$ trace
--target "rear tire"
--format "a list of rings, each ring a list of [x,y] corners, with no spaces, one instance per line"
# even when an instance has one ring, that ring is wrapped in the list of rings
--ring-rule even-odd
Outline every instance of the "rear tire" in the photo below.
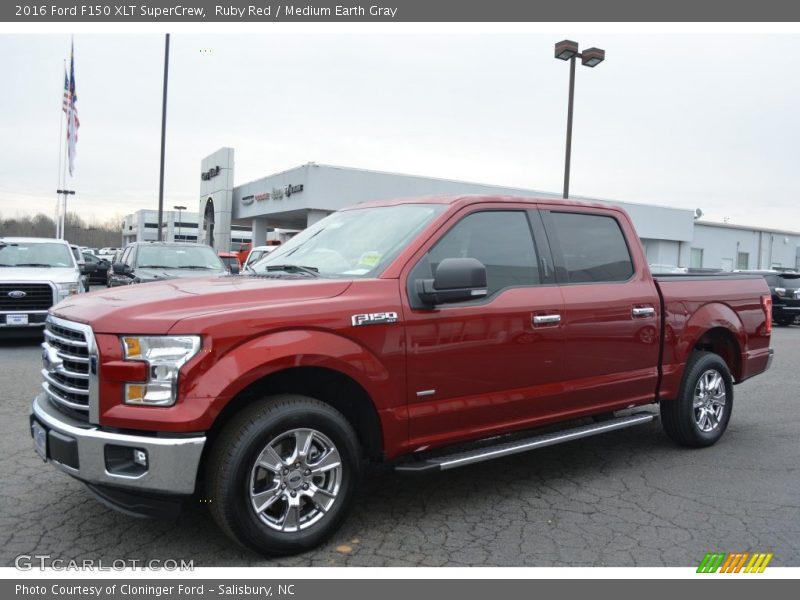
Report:
[[[257,401],[235,416],[223,429],[212,447],[206,468],[210,509],[215,521],[226,534],[245,547],[269,555],[286,555],[307,551],[319,545],[338,529],[350,509],[360,476],[360,450],[355,432],[343,415],[329,405],[312,398],[298,395],[282,394]]]
[[[687,363],[677,399],[661,401],[660,408],[662,425],[668,436],[677,443],[689,447],[707,447],[717,442],[725,432],[731,415],[733,404],[733,381],[726,363],[719,355],[709,352],[694,352]]]

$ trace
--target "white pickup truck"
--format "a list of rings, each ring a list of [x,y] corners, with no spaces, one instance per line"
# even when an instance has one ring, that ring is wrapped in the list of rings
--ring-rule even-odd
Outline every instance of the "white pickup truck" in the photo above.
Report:
[[[42,335],[48,311],[51,307],[71,295],[84,292],[83,279],[86,271],[92,269],[93,265],[79,265],[68,243],[63,240],[44,238],[0,237],[0,335],[19,336],[26,334]]]

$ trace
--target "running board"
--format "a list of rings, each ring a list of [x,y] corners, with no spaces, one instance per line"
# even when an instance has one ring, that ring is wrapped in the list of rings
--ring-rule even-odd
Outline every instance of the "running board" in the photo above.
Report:
[[[645,412],[616,418],[574,428],[541,435],[533,436],[492,446],[414,461],[403,463],[395,467],[395,471],[408,472],[421,472],[450,469],[546,447],[654,421],[658,416],[654,413]]]

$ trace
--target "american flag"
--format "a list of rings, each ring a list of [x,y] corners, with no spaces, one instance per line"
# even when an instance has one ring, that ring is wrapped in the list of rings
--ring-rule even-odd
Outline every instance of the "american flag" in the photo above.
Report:
[[[63,104],[63,111],[67,116],[69,108],[69,96],[70,98],[69,89],[69,80],[66,68],[66,64],[64,67],[64,81]]]
[[[71,47],[70,70],[68,79],[65,79],[65,91],[64,98],[67,121],[68,159],[70,176],[74,175],[76,151],[76,146],[78,138],[78,129],[80,125],[76,105],[77,99],[75,81],[74,56],[74,41]]]

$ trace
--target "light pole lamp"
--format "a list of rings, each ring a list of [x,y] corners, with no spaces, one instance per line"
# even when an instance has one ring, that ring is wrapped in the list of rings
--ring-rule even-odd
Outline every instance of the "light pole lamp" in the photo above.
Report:
[[[605,51],[598,48],[589,48],[580,53],[578,43],[570,40],[564,40],[555,44],[555,58],[570,62],[569,96],[568,105],[567,128],[563,196],[565,200],[569,195],[569,184],[571,153],[574,94],[575,68],[576,58],[581,58],[582,65],[593,68],[605,60]]]
[[[186,206],[178,205],[177,205],[172,208],[178,211],[178,221],[177,225],[178,231],[180,234],[181,222],[182,224],[181,215],[181,211],[186,209]],[[173,233],[173,241],[175,241],[175,233]]]

